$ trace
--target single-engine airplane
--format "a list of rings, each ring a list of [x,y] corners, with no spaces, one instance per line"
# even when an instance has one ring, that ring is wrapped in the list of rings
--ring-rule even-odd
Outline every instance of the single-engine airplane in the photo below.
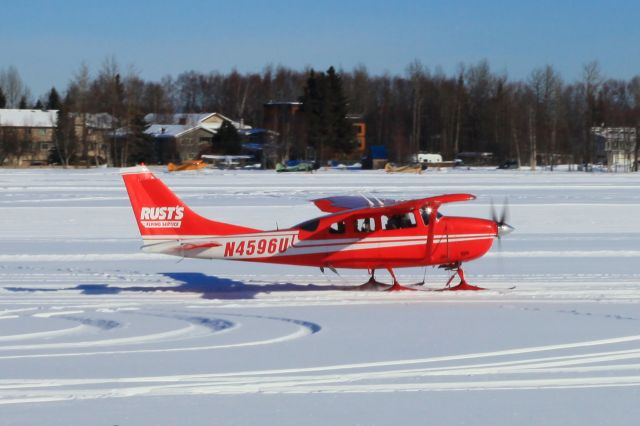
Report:
[[[449,194],[419,199],[400,201],[362,196],[338,196],[312,200],[320,210],[328,214],[304,222],[291,228],[265,231],[211,220],[196,214],[144,165],[120,170],[123,178],[143,241],[143,251],[193,258],[262,262],[317,267],[334,271],[338,268],[368,269],[370,280],[359,288],[365,289],[410,290],[416,289],[399,284],[393,269],[401,267],[438,266],[454,272],[443,290],[481,290],[465,280],[462,264],[481,257],[490,249],[494,240],[511,232],[513,228],[505,222],[505,212],[499,220],[494,213],[492,220],[477,218],[444,216],[438,211],[443,204],[472,200],[476,197],[469,194]],[[387,269],[393,278],[393,285],[388,285],[375,280],[375,270]],[[461,280],[456,286],[450,285],[457,274]]]
[[[254,157],[250,155],[211,155],[205,154],[200,157],[204,160],[210,160],[218,164],[219,167],[230,169],[240,165],[239,160],[248,160]]]

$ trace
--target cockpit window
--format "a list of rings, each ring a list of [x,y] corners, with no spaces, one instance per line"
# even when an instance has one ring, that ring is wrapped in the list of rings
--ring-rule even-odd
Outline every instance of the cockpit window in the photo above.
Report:
[[[315,219],[314,220],[310,220],[302,223],[296,226],[302,230],[309,232],[313,232],[317,229],[319,224],[319,220]]]
[[[425,207],[427,208],[420,209],[420,214],[422,218],[424,225],[429,225],[429,221],[430,217],[432,211],[430,207]],[[437,215],[437,219],[440,219],[443,215],[438,211],[436,217]]]

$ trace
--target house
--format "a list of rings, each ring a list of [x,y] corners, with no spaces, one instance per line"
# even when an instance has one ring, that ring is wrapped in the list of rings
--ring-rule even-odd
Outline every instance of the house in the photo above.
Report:
[[[112,134],[115,123],[114,117],[107,113],[70,113],[74,123],[76,140],[78,141],[78,157],[88,164],[100,165],[101,164],[111,164],[111,150]]]
[[[58,110],[1,109],[0,110],[0,165],[6,165],[22,166],[47,164],[49,153],[54,144],[54,137],[57,120]]]
[[[173,114],[167,115],[147,114],[144,119],[148,126],[143,132],[155,141],[154,147],[156,158],[160,163],[177,162],[198,158],[200,154],[210,148],[213,137],[224,121],[228,121],[239,130],[247,130],[252,128],[243,123],[232,120],[219,113],[202,113],[198,114]]]
[[[633,163],[637,160],[636,156],[637,142],[637,132],[635,127],[591,127],[591,133],[595,139],[595,144],[598,157],[602,158],[610,171],[616,171],[627,172],[633,170]]]

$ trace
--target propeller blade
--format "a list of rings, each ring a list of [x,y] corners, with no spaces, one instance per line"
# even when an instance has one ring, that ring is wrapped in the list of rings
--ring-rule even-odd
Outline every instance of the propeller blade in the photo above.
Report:
[[[491,198],[490,201],[490,206],[491,220],[495,222],[498,222],[497,218],[497,214],[495,208],[493,200],[493,198]]]
[[[501,216],[500,220],[500,224],[505,224],[508,222],[509,216],[509,205],[508,198],[505,198],[503,205],[502,215]]]

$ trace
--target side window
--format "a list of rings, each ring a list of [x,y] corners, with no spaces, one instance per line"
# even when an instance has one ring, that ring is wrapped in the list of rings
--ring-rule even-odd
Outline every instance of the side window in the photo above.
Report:
[[[416,226],[416,221],[414,213],[410,213],[387,216],[382,216],[381,221],[383,229],[387,230],[391,230],[407,228],[411,228]]]
[[[361,233],[366,232],[370,232],[375,231],[375,222],[374,218],[360,218],[362,219],[357,219],[355,223],[355,231]]]
[[[382,229],[386,230],[390,230],[397,229],[397,224],[394,218],[384,215],[382,216],[381,217],[381,225]]]
[[[415,214],[412,212],[406,214],[401,216],[400,221],[400,227],[403,228],[411,228],[416,227],[417,223],[416,221]]]
[[[332,224],[329,229],[329,233],[334,234],[341,234],[345,233],[345,225],[344,221],[340,221]]]

